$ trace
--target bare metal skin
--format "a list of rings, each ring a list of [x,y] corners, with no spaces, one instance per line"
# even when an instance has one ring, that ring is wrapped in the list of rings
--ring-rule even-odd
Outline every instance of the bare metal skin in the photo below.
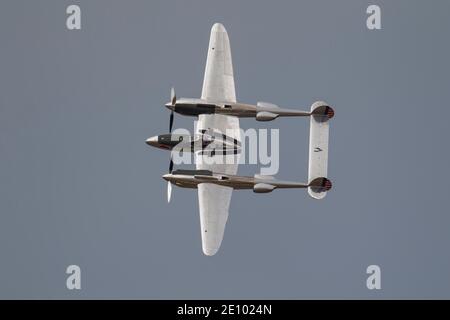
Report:
[[[207,153],[222,154],[236,154],[241,152],[241,143],[236,139],[234,139],[220,132],[212,130],[203,130],[205,131],[194,135],[166,134],[151,137],[146,140],[147,145],[166,150],[181,150],[187,152],[196,152],[198,151]]]
[[[228,102],[224,103],[207,101],[200,99],[181,98],[177,99],[175,97],[172,101],[165,104],[167,108],[177,113],[187,116],[197,116],[201,114],[219,114],[231,116],[235,116],[241,118],[254,118],[259,121],[270,121],[275,119],[280,116],[283,117],[301,117],[315,115],[331,118],[334,114],[333,109],[326,105],[324,105],[311,112],[282,108],[269,103],[259,103],[256,105],[249,104]]]
[[[278,180],[270,176],[255,175],[254,177],[246,176],[229,175],[212,172],[207,170],[176,170],[171,173],[163,175],[164,179],[180,187],[187,188],[197,188],[198,185],[202,183],[209,183],[232,188],[235,189],[253,189],[254,192],[259,193],[266,193],[278,188],[306,188],[311,187],[324,192],[331,189],[331,182],[325,178],[319,178],[315,179],[308,184],[304,183]]]

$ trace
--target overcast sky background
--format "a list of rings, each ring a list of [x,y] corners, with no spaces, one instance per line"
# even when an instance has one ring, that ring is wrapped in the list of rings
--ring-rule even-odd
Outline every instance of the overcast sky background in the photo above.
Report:
[[[450,298],[449,124],[450,52],[450,2],[446,1],[114,1],[9,1],[0,3],[0,298]],[[285,107],[308,108],[314,100],[326,100],[337,110],[330,129],[329,177],[335,186],[324,201],[314,201],[302,190],[280,190],[263,195],[244,190],[234,192],[222,247],[216,256],[208,257],[202,254],[197,191],[174,188],[170,205],[166,201],[166,185],[160,176],[167,172],[169,153],[146,146],[147,137],[167,132],[169,112],[162,105],[167,102],[172,84],[180,97],[200,97],[210,29],[214,22],[222,22],[228,30],[232,50],[237,98],[244,102],[268,101]],[[243,128],[280,128],[280,179],[307,180],[309,120],[292,118],[263,123],[248,119],[240,121]],[[65,268],[72,263],[82,267],[82,290],[67,291]],[[66,6],[78,3],[82,11],[82,31],[66,30]],[[382,9],[382,31],[369,31],[366,27],[366,7],[377,3]],[[366,268],[373,263],[382,267],[382,290],[366,289]],[[175,116],[175,127],[193,128],[193,118]],[[251,175],[259,171],[256,165],[241,166],[238,173]]]

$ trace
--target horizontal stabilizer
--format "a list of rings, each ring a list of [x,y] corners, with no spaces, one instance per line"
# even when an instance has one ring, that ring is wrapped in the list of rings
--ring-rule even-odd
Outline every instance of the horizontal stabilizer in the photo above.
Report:
[[[328,113],[331,108],[324,102],[319,101],[311,105],[310,130],[309,161],[308,179],[309,185],[308,192],[310,196],[316,199],[320,199],[324,198],[328,190],[325,185],[321,187],[318,187],[318,178],[326,180],[319,180],[324,183],[328,180],[331,189],[331,182],[324,177],[327,177],[328,152],[329,128],[329,117]],[[334,115],[334,111],[332,111],[332,115]]]

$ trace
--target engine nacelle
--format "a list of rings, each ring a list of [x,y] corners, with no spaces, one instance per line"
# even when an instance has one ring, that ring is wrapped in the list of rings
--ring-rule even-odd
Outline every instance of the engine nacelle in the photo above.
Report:
[[[253,190],[256,193],[268,193],[273,191],[276,187],[273,185],[268,184],[264,183],[258,183],[254,185]]]

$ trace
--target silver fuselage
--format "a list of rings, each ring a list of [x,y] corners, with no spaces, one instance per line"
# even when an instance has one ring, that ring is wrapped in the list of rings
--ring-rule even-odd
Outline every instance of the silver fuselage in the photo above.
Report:
[[[171,134],[165,134],[152,137],[146,140],[146,143],[151,146],[167,150],[171,150],[185,152],[196,152],[198,151],[207,153],[222,154],[236,154],[241,152],[241,143],[236,139],[230,137],[220,132],[212,130],[206,130],[204,132],[193,135]]]

